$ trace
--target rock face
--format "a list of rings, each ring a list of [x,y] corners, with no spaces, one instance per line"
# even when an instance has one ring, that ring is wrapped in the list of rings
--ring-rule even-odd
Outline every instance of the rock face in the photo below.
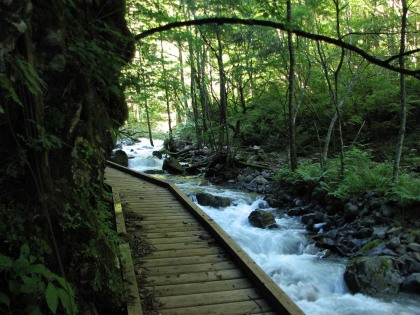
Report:
[[[251,212],[249,216],[248,215],[248,220],[252,226],[260,228],[267,228],[274,227],[276,223],[275,222],[275,218],[273,213],[265,210],[258,209]]]
[[[344,276],[345,281],[349,288],[354,293],[362,293],[374,296],[391,295],[398,293],[402,282],[402,279],[396,268],[395,270],[393,259],[389,256],[369,256],[367,257],[354,257],[348,262]]]
[[[176,158],[172,157],[169,157],[165,159],[161,168],[171,174],[181,174],[184,172],[184,168],[183,167]]]
[[[224,197],[216,196],[206,193],[198,193],[196,196],[197,201],[200,205],[205,206],[210,206],[216,208],[222,207],[226,207],[230,206],[231,202],[232,201],[228,198]]]
[[[125,22],[125,0],[94,1],[6,0],[0,2],[0,149],[2,156],[0,163],[0,209],[7,209],[13,201],[14,217],[23,221],[12,220],[0,230],[0,239],[12,245],[0,247],[1,254],[15,256],[22,242],[10,241],[11,231],[21,231],[21,240],[32,239],[36,228],[36,241],[29,243],[31,252],[43,260],[49,269],[56,270],[59,264],[51,252],[52,244],[50,230],[46,224],[45,207],[49,209],[60,255],[70,283],[82,290],[75,290],[78,303],[98,312],[115,313],[122,300],[123,292],[120,273],[115,264],[114,247],[104,233],[102,219],[98,217],[98,204],[103,203],[103,182],[106,157],[114,147],[112,132],[124,123],[128,113],[123,92],[119,82],[120,71],[133,54],[133,40]],[[12,313],[25,314],[25,296],[14,297],[5,291],[8,286],[0,280],[1,290],[11,299],[10,308]],[[86,273],[80,271],[91,265],[94,271]],[[78,308],[82,314],[88,308]],[[26,209],[31,205],[30,214]]]
[[[128,167],[128,157],[124,150],[116,150],[114,154],[114,159],[113,157],[114,162],[123,166]]]

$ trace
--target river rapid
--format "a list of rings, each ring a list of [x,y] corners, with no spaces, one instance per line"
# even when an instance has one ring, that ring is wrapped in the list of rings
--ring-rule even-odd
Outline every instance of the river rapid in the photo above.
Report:
[[[174,183],[195,201],[193,196],[198,192],[204,191],[213,195],[227,197],[232,200],[232,204],[224,209],[199,206],[222,227],[295,302],[308,315],[368,315],[380,313],[384,315],[420,315],[420,299],[415,295],[401,294],[391,300],[386,300],[374,298],[361,294],[351,294],[346,286],[343,277],[346,259],[335,257],[321,258],[323,253],[308,242],[307,233],[299,219],[286,216],[276,219],[279,229],[269,230],[252,227],[248,221],[248,216],[253,210],[261,208],[274,210],[258,195],[246,192],[223,189],[213,185],[205,184],[202,177],[193,177],[162,175],[154,175]],[[156,170],[161,170],[162,161],[152,156],[152,152],[161,149],[163,142],[159,140],[154,141],[156,147],[151,147],[147,139],[141,139],[142,141],[133,145],[123,145],[122,149],[130,156],[129,167],[137,171]]]

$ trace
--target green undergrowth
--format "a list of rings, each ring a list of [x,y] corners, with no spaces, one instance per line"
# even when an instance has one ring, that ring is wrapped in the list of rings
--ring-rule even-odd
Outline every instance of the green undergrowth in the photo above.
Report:
[[[104,198],[108,193],[99,184],[87,187],[79,187],[80,199],[54,201],[48,204],[55,207],[48,215],[37,204],[27,205],[17,201],[12,201],[7,204],[0,202],[0,220],[7,223],[0,226],[0,309],[0,314],[29,314],[33,315],[48,314],[95,314],[92,307],[101,312],[112,310],[113,315],[123,313],[126,298],[118,261],[120,239],[114,229],[112,209],[109,203]],[[54,235],[49,230],[46,215],[53,224]],[[63,190],[66,183],[61,183]]]
[[[398,183],[392,183],[392,173],[393,167],[392,163],[388,161],[382,162],[375,162],[372,157],[369,151],[354,147],[345,152],[344,165],[344,172],[342,176],[340,173],[340,158],[336,157],[328,161],[326,167],[322,168],[319,163],[307,161],[299,165],[299,168],[293,173],[289,167],[282,167],[276,174],[276,180],[291,183],[296,183],[300,181],[316,182],[318,186],[329,194],[344,200],[356,195],[371,191],[375,191],[383,195],[386,200],[393,201],[403,205],[420,202],[420,175],[403,170],[400,174]]]

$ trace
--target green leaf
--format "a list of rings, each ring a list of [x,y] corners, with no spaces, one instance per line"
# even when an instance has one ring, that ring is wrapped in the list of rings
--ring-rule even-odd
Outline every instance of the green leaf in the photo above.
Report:
[[[7,305],[5,306],[10,306],[10,300],[9,296],[1,292],[0,293],[0,303]]]
[[[22,276],[23,285],[21,286],[20,291],[23,293],[37,293],[41,292],[42,285],[41,287],[40,283],[41,285],[42,281],[36,277],[32,276]]]
[[[22,245],[20,249],[20,257],[25,257],[26,259],[29,255],[30,251],[28,244],[27,245],[26,243]]]
[[[9,78],[7,78],[7,76],[3,74],[0,74],[0,86],[8,91],[11,97],[14,102],[21,106],[23,106],[23,105],[16,92]],[[0,111],[1,113],[1,109]]]
[[[62,305],[66,311],[67,314],[73,314],[77,313],[77,307],[73,298],[72,295],[65,291],[64,289],[60,288],[58,290],[58,294]]]
[[[30,263],[28,259],[26,258],[18,258],[13,264],[13,268],[19,276],[20,275],[24,275],[30,272],[29,270],[30,268]]]
[[[38,264],[31,266],[31,272],[39,274],[43,276],[48,279],[53,278],[54,275],[45,265],[41,264]]]
[[[46,292],[46,297],[47,303],[49,308],[53,314],[56,314],[58,303],[59,292],[55,286],[50,282],[47,287]]]
[[[0,254],[0,271],[6,270],[11,268],[13,264],[13,260],[10,257]]]

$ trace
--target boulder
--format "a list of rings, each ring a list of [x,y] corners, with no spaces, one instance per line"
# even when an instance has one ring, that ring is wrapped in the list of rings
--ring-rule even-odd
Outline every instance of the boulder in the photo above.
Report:
[[[344,214],[346,218],[352,219],[356,218],[359,214],[359,208],[357,204],[350,202],[349,202],[344,205]]]
[[[224,197],[216,196],[206,193],[197,193],[196,196],[197,201],[200,205],[205,206],[210,206],[216,208],[222,207],[226,207],[230,206],[231,202],[230,198]]]
[[[162,159],[163,155],[161,151],[153,151],[152,154],[153,156],[159,159]]]
[[[255,184],[254,183],[258,185],[264,185],[269,183],[268,180],[263,177],[263,176],[260,175],[258,176],[251,181],[251,184]]]
[[[420,293],[420,273],[413,273],[404,279],[403,284],[402,282],[401,290],[409,292],[418,293]]]
[[[128,167],[128,157],[125,151],[121,150],[116,150],[114,154],[113,162],[114,160],[114,162],[123,166]]]
[[[272,227],[276,224],[275,222],[275,218],[273,213],[269,211],[266,211],[259,209],[252,211],[248,217],[248,220],[252,226],[260,228],[268,228]]]
[[[420,244],[416,243],[410,243],[407,247],[407,249],[412,251],[415,252],[420,252]]]
[[[167,157],[163,162],[162,169],[166,171],[171,174],[181,174],[184,172],[184,168],[183,167],[176,158],[172,157]]]
[[[345,281],[350,290],[354,293],[361,293],[373,296],[382,296],[398,294],[402,279],[398,271],[394,266],[392,257],[388,256],[372,256],[370,257],[354,257],[348,261],[344,275]]]

